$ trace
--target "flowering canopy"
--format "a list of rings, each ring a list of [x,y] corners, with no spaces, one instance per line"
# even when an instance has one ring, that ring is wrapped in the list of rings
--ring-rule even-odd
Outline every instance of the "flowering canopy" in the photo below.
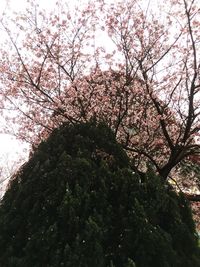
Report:
[[[192,0],[169,1],[160,5],[155,1],[129,0],[112,3],[101,0],[97,0],[93,3],[89,2],[84,4],[72,6],[67,5],[67,1],[59,1],[54,11],[47,13],[32,1],[26,11],[9,21],[4,15],[0,22],[8,37],[6,45],[1,48],[1,57],[0,61],[1,71],[1,110],[12,110],[6,114],[9,120],[6,131],[14,128],[17,136],[35,145],[48,136],[51,131],[67,120],[72,122],[79,121],[85,121],[94,116],[99,120],[104,120],[112,127],[118,139],[132,156],[134,165],[142,171],[146,162],[150,162],[163,177],[167,178],[171,170],[182,160],[190,155],[195,155],[199,153],[199,93],[199,63],[200,47],[199,15],[200,5],[198,1]],[[15,32],[10,28],[13,22],[15,26]]]

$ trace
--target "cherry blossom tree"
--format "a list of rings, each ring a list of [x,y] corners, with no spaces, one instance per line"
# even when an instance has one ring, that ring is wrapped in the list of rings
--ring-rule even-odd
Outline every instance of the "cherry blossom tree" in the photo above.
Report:
[[[155,1],[131,0],[112,2],[98,0],[72,6],[59,0],[54,11],[47,13],[31,0],[26,12],[17,15],[10,20],[3,16],[1,23],[2,28],[7,34],[7,41],[0,51],[1,55],[0,63],[1,69],[1,110],[8,122],[6,132],[11,131],[20,138],[29,142],[34,147],[42,140],[46,138],[53,129],[66,121],[75,122],[88,120],[92,117],[106,121],[114,131],[118,139],[129,154],[132,160],[134,170],[143,171],[150,165],[166,180],[170,174],[183,160],[188,161],[193,157],[198,158],[199,153],[200,105],[200,63],[199,59],[200,51],[200,4],[198,0],[171,0],[161,4]],[[16,27],[12,32],[12,25]]]

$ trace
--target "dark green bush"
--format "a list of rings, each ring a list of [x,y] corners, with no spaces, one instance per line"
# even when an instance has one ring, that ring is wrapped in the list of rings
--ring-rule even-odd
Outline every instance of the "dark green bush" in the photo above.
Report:
[[[146,176],[145,182],[141,182],[140,176],[131,171],[127,155],[116,141],[112,132],[103,124],[96,124],[92,122],[87,124],[66,125],[55,131],[46,142],[43,142],[30,160],[14,177],[1,203],[0,212],[0,266],[7,267],[56,267],[60,266],[71,267],[181,267],[200,267],[200,259],[195,232],[190,210],[184,198],[165,188],[158,177],[151,173]]]

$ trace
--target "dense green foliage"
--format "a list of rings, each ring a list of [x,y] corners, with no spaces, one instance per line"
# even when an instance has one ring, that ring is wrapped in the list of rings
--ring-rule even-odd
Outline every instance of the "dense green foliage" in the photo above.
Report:
[[[145,181],[131,171],[127,155],[116,141],[112,132],[103,124],[96,125],[94,121],[86,124],[66,125],[55,131],[46,142],[42,143],[29,161],[14,177],[1,203],[0,212],[0,266],[7,267],[56,267],[60,266],[73,267],[172,267],[200,267],[200,257],[193,223],[190,210],[184,198],[179,196],[163,185],[158,177],[150,173],[145,177]]]

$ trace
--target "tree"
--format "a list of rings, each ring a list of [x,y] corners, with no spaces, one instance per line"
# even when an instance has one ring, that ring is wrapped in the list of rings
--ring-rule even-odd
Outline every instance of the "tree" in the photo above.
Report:
[[[155,9],[155,1],[129,0],[109,4],[101,0],[72,8],[65,3],[57,3],[57,11],[47,14],[31,1],[27,11],[12,20],[17,30],[15,35],[10,29],[10,23],[3,16],[2,26],[8,35],[8,43],[1,51],[2,56],[1,61],[2,79],[1,104],[3,109],[9,109],[16,112],[7,115],[15,125],[16,135],[36,146],[41,139],[45,139],[53,129],[66,121],[76,122],[88,120],[95,115],[97,119],[103,119],[111,126],[120,142],[132,158],[133,164],[140,171],[144,170],[148,164],[153,165],[157,172],[163,177],[164,181],[169,178],[171,171],[183,160],[199,154],[199,90],[200,86],[199,79],[199,2],[194,0],[183,0],[177,1],[171,0]],[[112,45],[108,48],[101,43],[98,35],[105,36],[107,42]]]
[[[130,167],[129,159],[121,146],[116,141],[114,133],[103,123],[98,124],[94,121],[81,124],[64,124],[61,128],[54,131],[46,141],[41,143],[31,158],[13,178],[0,206],[0,266],[14,267],[33,266],[38,267],[42,266],[113,267],[158,267],[163,266],[186,267],[200,267],[200,252],[197,246],[197,238],[189,207],[186,200],[164,186],[159,177],[152,173],[147,174],[143,182],[138,174],[134,173]]]

